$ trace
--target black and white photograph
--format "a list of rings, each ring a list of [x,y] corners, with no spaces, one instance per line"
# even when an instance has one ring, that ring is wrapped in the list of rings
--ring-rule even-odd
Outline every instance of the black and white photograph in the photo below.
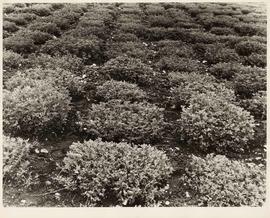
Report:
[[[45,208],[140,207],[264,207],[266,202],[266,160],[267,144],[266,140],[267,114],[267,3],[260,2],[117,2],[27,3],[2,3],[2,10],[2,199],[3,207]]]

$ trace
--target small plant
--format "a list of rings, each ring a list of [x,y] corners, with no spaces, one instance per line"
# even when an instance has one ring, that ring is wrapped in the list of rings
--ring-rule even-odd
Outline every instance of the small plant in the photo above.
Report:
[[[146,98],[146,93],[142,90],[135,84],[119,81],[118,81],[111,80],[106,82],[100,86],[97,87],[97,96],[98,96],[106,101],[108,101],[114,99],[119,99],[121,100],[134,102],[135,101],[141,101]]]
[[[220,62],[225,62],[227,63],[232,62],[236,62],[240,60],[239,56],[238,55],[235,51],[236,50],[222,47],[222,45],[215,44],[206,48],[206,50],[204,54],[204,60],[206,60],[208,64],[216,64]]]
[[[242,72],[243,67],[244,66],[238,63],[218,63],[216,64],[211,66],[210,71],[210,73],[218,79],[221,79],[232,80],[237,74]]]
[[[223,99],[227,101],[233,102],[235,99],[235,95],[233,90],[227,88],[224,84],[216,82],[214,77],[207,75],[195,73],[169,73],[169,77],[171,84],[171,101],[174,106],[179,109],[183,106],[188,106],[192,97],[200,93],[204,93],[213,92],[218,96]]]
[[[267,74],[266,69],[255,67],[245,67],[241,72],[236,75],[233,81],[233,84],[235,92],[238,95],[242,98],[249,98],[253,96],[256,92],[260,91],[264,91],[266,90],[267,78]]]
[[[3,136],[3,178],[4,186],[9,186],[11,185],[16,187],[20,187],[25,189],[29,188],[33,185],[38,183],[38,179],[36,177],[31,171],[30,166],[30,160],[29,162],[31,149],[36,145],[31,143],[27,140],[20,138],[14,138],[7,136]]]
[[[246,110],[250,112],[254,117],[255,118],[261,120],[266,120],[267,105],[266,104],[266,91],[261,91],[257,93],[250,99],[245,99],[241,100],[240,105],[242,107]]]
[[[231,160],[221,155],[216,155],[210,154],[203,158],[193,156],[186,170],[185,176],[183,176],[183,180],[196,194],[196,198],[198,205],[203,206],[217,207],[238,206],[261,206],[264,204],[266,197],[266,172],[264,167],[260,167],[252,163],[246,163],[242,161]]]
[[[4,21],[3,24],[3,30],[4,30],[10,33],[13,33],[19,30],[19,26],[18,28],[15,23],[7,21]]]
[[[112,100],[105,103],[93,104],[89,110],[87,116],[81,119],[82,129],[90,135],[93,135],[97,137],[101,137],[106,140],[111,141],[118,141],[124,140],[130,142],[143,143],[154,142],[161,138],[165,124],[166,124],[163,117],[163,109],[145,102],[139,103],[133,103],[126,101],[116,100]]]
[[[122,56],[120,56],[114,59],[112,59],[105,63],[103,68],[102,69],[103,72],[109,75],[112,79],[116,80],[125,81],[133,83],[137,83],[139,85],[148,85],[152,83],[155,71],[152,68],[145,64],[139,59],[129,57],[126,55]]]
[[[253,53],[247,57],[244,57],[244,59],[243,64],[248,65],[253,67],[257,67],[264,68],[267,66],[267,56],[263,54],[262,55],[255,53]]]
[[[266,45],[255,41],[243,41],[236,44],[235,49],[238,54],[244,56],[248,56],[252,54],[252,53],[261,54],[266,54]]]
[[[37,136],[42,136],[47,134],[51,134],[55,131],[61,131],[66,121],[68,113],[71,109],[70,104],[71,99],[67,90],[56,87],[47,80],[33,80],[21,81],[19,77],[18,83],[22,82],[23,84],[11,90],[4,90],[3,105],[3,128],[5,133],[9,133],[13,135],[19,135],[24,134],[32,137]]]
[[[215,94],[209,92],[206,94],[196,94],[190,101],[190,106],[183,108],[180,121],[178,119],[179,127],[179,131],[183,140],[185,140],[188,145],[193,146],[198,146],[199,150],[210,152],[217,152],[221,154],[226,154],[230,152],[242,152],[248,149],[248,142],[254,138],[254,129],[255,125],[253,116],[250,115],[250,113],[235,105],[226,101]]]
[[[94,206],[98,205],[107,199],[113,199],[112,205],[131,206],[139,205],[144,206],[151,206],[158,200],[162,198],[166,191],[166,182],[172,172],[172,168],[167,157],[164,152],[160,151],[155,148],[145,144],[138,146],[125,143],[102,142],[101,140],[94,141],[90,140],[82,143],[74,143],[70,146],[70,150],[65,158],[61,167],[61,175],[56,178],[59,183],[67,190],[83,196],[85,200],[84,204],[87,206]]]

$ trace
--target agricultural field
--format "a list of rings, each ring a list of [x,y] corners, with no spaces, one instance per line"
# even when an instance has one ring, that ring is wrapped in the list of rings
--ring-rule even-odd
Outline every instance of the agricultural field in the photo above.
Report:
[[[150,207],[154,206],[167,207],[216,207],[263,206],[266,199],[266,44],[266,6],[262,4],[205,3],[138,3],[30,4],[5,4],[3,9],[3,206],[32,207]]]

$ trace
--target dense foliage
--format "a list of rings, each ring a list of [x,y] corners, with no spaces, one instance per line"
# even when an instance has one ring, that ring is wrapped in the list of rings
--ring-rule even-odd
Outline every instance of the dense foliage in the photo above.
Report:
[[[140,206],[181,206],[185,205],[218,206],[260,206],[264,198],[265,174],[264,170],[266,153],[266,128],[267,68],[266,6],[258,3],[239,4],[229,3],[169,3],[83,3],[79,4],[57,3],[20,3],[3,5],[3,127],[6,147],[5,166],[11,167],[4,176],[9,185],[4,188],[7,205],[66,206]],[[23,193],[22,189],[14,191],[11,183],[16,184],[16,180],[27,187],[36,181],[36,174],[40,183],[32,191],[38,193]],[[16,159],[20,152],[26,157],[17,165]],[[184,176],[186,165],[190,170],[186,171],[187,181],[178,184]],[[30,147],[31,142],[36,140],[38,149]],[[210,153],[226,155],[222,156],[204,156]],[[254,167],[249,167],[246,162],[255,163]],[[253,183],[253,175],[258,175],[257,180]],[[38,198],[24,198],[33,194]],[[194,153],[199,157],[189,160]],[[223,174],[219,172],[219,166],[224,170]],[[173,174],[170,165],[175,166]],[[34,157],[36,162],[29,162]],[[10,177],[13,173],[19,176]]]
[[[186,174],[183,179],[195,192],[197,195],[197,200],[201,205],[214,207],[219,206],[225,207],[230,206],[262,206],[265,201],[265,169],[254,164],[240,161],[231,160],[221,155],[215,155],[211,154],[203,158],[193,156],[186,170]]]
[[[105,199],[110,198],[114,199],[113,205],[117,205],[132,206],[137,205],[148,206],[152,205],[158,200],[162,198],[165,193],[167,186],[166,182],[172,172],[172,168],[165,153],[155,148],[148,145],[132,146],[126,143],[103,142],[99,140],[94,141],[90,140],[82,143],[74,143],[70,146],[70,150],[64,160],[61,168],[62,174],[55,179],[68,190],[72,191],[85,197],[87,206],[100,204]]]

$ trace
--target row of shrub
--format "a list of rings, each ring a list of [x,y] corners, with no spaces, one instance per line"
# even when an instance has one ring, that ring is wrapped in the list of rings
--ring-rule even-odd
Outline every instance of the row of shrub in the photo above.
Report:
[[[51,178],[56,182],[55,188],[61,188],[60,194],[65,194],[72,193],[74,205],[93,206],[101,206],[109,199],[114,201],[108,206],[154,206],[164,199],[169,187],[168,180],[172,174],[173,170],[168,158],[164,152],[145,144],[138,146],[125,143],[118,143],[106,142],[99,140],[73,143],[70,147],[69,151],[63,161],[58,167],[59,173]],[[225,156],[209,154],[204,158],[191,156],[189,162],[179,180],[189,188],[196,199],[196,204],[200,206],[263,206],[265,199],[265,169],[254,164],[249,164],[242,161],[235,161],[227,159]],[[3,167],[4,185],[12,185],[16,187],[30,188],[40,183],[37,175],[33,175],[33,171],[29,167],[32,159],[34,144],[26,140],[19,138],[13,138],[4,136],[3,157],[4,165]],[[10,180],[15,174],[18,179],[14,180]]]

